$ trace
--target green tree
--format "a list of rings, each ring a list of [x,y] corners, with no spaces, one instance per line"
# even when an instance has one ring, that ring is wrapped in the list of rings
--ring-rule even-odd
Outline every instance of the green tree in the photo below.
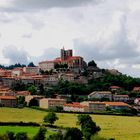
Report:
[[[39,131],[38,132],[33,138],[33,140],[45,140],[45,137],[47,130],[45,127],[40,127]]]
[[[50,112],[44,117],[43,121],[46,123],[50,123],[48,124],[53,125],[54,124],[57,119],[58,121],[58,118],[56,114],[57,113],[51,112]]]
[[[44,90],[44,85],[42,84],[41,83],[38,87],[39,93],[40,95],[44,95],[45,89]]]
[[[8,131],[7,133],[6,131],[6,135],[8,139],[9,140],[15,140],[14,132],[10,131]]]
[[[20,105],[24,106],[25,104],[25,97],[23,96],[19,96],[17,99],[18,106],[22,106]]]
[[[60,65],[59,64],[55,64],[54,68],[57,69],[61,68],[60,67]]]
[[[31,91],[32,96],[33,95],[37,93],[37,88],[33,85],[31,86],[27,89],[30,93]]]
[[[67,69],[68,68],[68,64],[64,64],[63,67]]]
[[[61,131],[59,132],[49,136],[50,137],[46,140],[63,140],[63,135]]]
[[[82,140],[83,138],[82,139],[83,135],[82,132],[77,128],[68,128],[64,136],[64,139],[62,140]]]
[[[16,134],[16,140],[27,140],[28,139],[27,135],[28,134],[24,132],[20,132]]]
[[[28,65],[28,67],[36,67],[33,62],[30,62]]]
[[[90,140],[92,135],[96,134],[99,130],[100,132],[100,127],[96,125],[96,124],[92,119],[90,116],[91,115],[78,115],[78,119],[77,123],[81,126],[81,129],[86,140]]]
[[[88,62],[88,66],[98,67],[97,66],[97,65],[93,59],[92,61]]]
[[[44,70],[42,70],[40,69],[39,71],[41,75],[44,75],[45,74]]]

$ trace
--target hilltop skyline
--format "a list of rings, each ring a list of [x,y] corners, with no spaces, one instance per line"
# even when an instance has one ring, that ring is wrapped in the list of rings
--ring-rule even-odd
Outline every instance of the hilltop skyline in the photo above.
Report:
[[[64,0],[54,0],[41,0],[1,0],[0,3],[0,60],[1,64],[7,65],[14,64],[19,62],[22,63],[27,64],[32,61],[36,64],[40,61],[45,60],[49,60],[54,58],[60,55],[59,51],[63,46],[67,49],[73,49],[75,55],[79,55],[83,57],[87,62],[93,59],[97,63],[99,67],[104,68],[113,69],[117,69],[121,72],[129,75],[134,76],[140,77],[140,43],[139,39],[140,35],[139,15],[140,13],[139,0],[126,0],[122,1],[110,0],[70,0],[72,1]]]

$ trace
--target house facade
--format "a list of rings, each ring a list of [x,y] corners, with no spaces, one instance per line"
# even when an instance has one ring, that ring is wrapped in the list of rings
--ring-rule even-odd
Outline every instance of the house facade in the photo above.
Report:
[[[113,100],[116,102],[128,102],[129,100],[129,96],[127,95],[113,95]]]
[[[134,101],[134,105],[135,104],[139,106],[140,106],[140,98],[136,98]]]
[[[25,102],[27,103],[27,107],[28,106],[31,100],[34,99],[38,101],[39,104],[39,99],[40,101],[43,97],[44,99],[44,96],[36,95],[27,95],[29,96],[25,96]]]
[[[24,67],[23,70],[24,73],[29,74],[36,74],[34,75],[39,74],[39,68],[37,67]]]
[[[123,102],[103,102],[107,105],[105,106],[108,107],[113,110],[117,110],[130,109],[131,107],[131,106]]]
[[[101,111],[105,111],[106,110],[106,106],[105,103],[101,102],[88,101],[85,101],[80,103],[82,105],[88,106],[89,113],[90,112],[94,112]]]
[[[70,103],[64,104],[63,109],[64,111],[73,112],[89,112],[88,106],[84,105],[80,105],[82,104],[75,102],[77,103],[74,102],[72,103]]]
[[[63,107],[63,106],[66,102],[66,100],[64,99],[48,98],[44,98],[39,101],[39,106],[40,108],[49,109],[53,109],[57,107]]]
[[[91,98],[99,99],[99,100],[103,98],[108,98],[111,102],[112,98],[112,93],[109,91],[95,91],[90,94],[88,96],[89,100]]]
[[[41,61],[43,62],[39,62],[39,69],[43,70],[44,71],[48,71],[53,70],[55,65],[54,61]]]
[[[14,94],[18,97],[21,96],[27,96],[32,94],[28,91],[18,91]]]
[[[122,90],[123,88],[119,86],[110,86],[110,90],[113,92],[117,92]]]
[[[12,74],[11,70],[0,69],[0,77],[8,77],[12,75]]]
[[[133,90],[133,92],[140,93],[140,87],[134,87]]]
[[[15,96],[0,96],[0,106],[7,107],[16,107],[17,105],[17,100]]]
[[[19,76],[23,74],[23,69],[21,68],[16,68],[12,70],[12,77],[14,77]]]

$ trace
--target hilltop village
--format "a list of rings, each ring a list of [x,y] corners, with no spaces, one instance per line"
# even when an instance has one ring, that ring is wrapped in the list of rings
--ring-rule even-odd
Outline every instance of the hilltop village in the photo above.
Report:
[[[8,70],[9,69],[0,68],[0,107],[14,107],[35,106],[39,108],[46,109],[50,110],[51,109],[58,111],[75,112],[81,112],[96,113],[107,112],[125,114],[136,114],[140,109],[140,78],[133,78],[129,76],[124,75],[117,70],[113,69],[111,70],[98,68],[96,63],[93,60],[87,63],[85,62],[83,57],[73,55],[73,50],[66,50],[63,48],[60,52],[60,57],[58,57],[53,60],[39,62],[38,66],[23,66]]]

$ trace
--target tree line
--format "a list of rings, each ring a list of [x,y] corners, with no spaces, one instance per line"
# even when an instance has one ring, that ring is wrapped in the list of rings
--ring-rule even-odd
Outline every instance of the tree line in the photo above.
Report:
[[[27,66],[30,67],[35,67],[34,63],[32,62],[31,62],[27,65],[18,63],[11,65],[8,66],[0,65],[0,68],[8,70],[11,70],[15,68],[20,67],[22,68]]]

